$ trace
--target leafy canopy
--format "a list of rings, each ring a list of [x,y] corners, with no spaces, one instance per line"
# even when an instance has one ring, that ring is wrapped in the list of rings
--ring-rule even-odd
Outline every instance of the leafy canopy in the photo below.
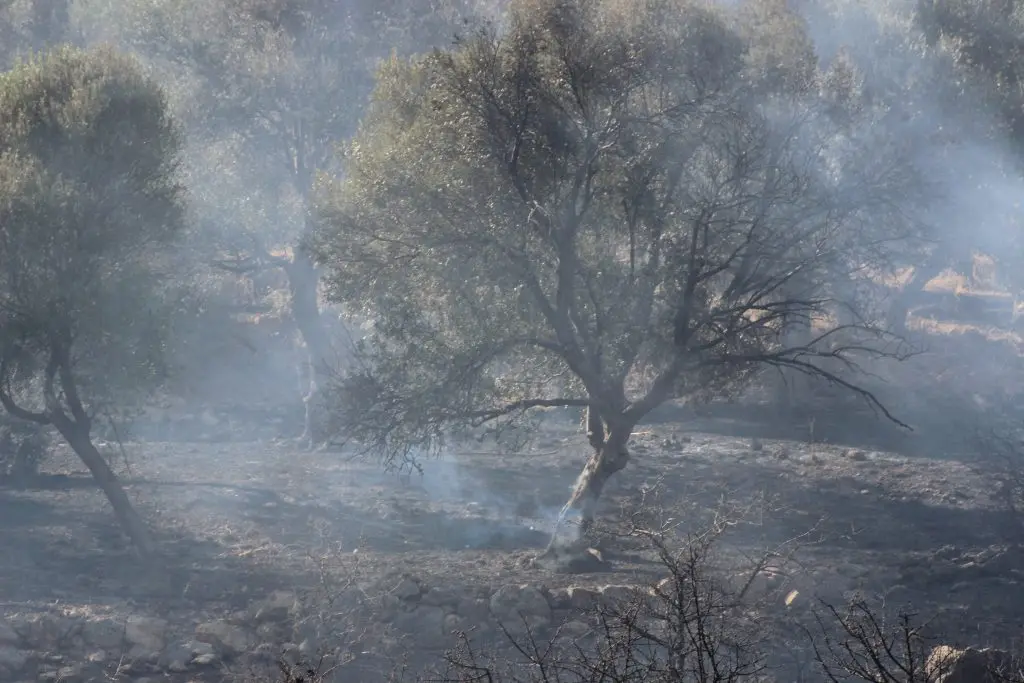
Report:
[[[106,48],[87,51],[65,48],[24,62],[0,77],[0,339],[4,363],[2,380],[9,396],[11,379],[29,377],[46,366],[45,377],[52,383],[54,370],[76,368],[76,383],[88,388],[92,396],[153,379],[158,370],[162,335],[174,303],[168,292],[175,269],[174,243],[185,223],[184,192],[176,177],[179,139],[160,88],[147,79],[135,61]]]
[[[321,185],[319,256],[327,264],[330,296],[373,319],[360,367],[339,388],[345,432],[395,457],[440,444],[446,429],[514,416],[530,406],[589,405],[613,431],[627,430],[665,399],[703,397],[739,387],[763,364],[786,366],[842,381],[822,361],[850,362],[878,332],[865,325],[845,325],[842,344],[832,318],[837,302],[818,286],[829,273],[859,269],[868,256],[855,237],[870,222],[874,246],[896,237],[879,190],[890,183],[886,201],[908,188],[894,165],[852,166],[865,160],[816,101],[811,55],[794,22],[778,22],[796,38],[786,57],[767,69],[764,35],[738,29],[738,17],[682,0],[524,0],[513,4],[503,29],[481,24],[450,49],[407,61],[394,58],[381,69],[372,104],[346,156],[346,178]],[[783,317],[824,322],[816,340],[788,345],[780,331]]]

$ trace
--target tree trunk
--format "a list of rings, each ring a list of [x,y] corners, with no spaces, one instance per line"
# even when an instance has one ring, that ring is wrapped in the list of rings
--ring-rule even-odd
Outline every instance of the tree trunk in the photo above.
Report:
[[[88,430],[82,428],[66,418],[66,424],[58,424],[57,428],[77,455],[88,468],[110,503],[122,528],[129,537],[143,559],[151,559],[155,553],[155,546],[147,526],[132,505],[116,475],[92,443]]]
[[[311,257],[305,249],[296,247],[293,261],[287,266],[292,314],[306,347],[307,365],[305,375],[307,387],[303,400],[305,409],[304,432],[301,438],[310,448],[325,437],[318,414],[318,402],[322,399],[320,393],[331,367],[329,336],[319,308],[319,277]]]
[[[612,429],[606,441],[597,448],[579,476],[569,500],[560,512],[552,537],[544,554],[546,556],[575,552],[583,549],[588,534],[592,531],[598,502],[606,484],[612,476],[626,467],[630,457],[627,446],[632,429]]]

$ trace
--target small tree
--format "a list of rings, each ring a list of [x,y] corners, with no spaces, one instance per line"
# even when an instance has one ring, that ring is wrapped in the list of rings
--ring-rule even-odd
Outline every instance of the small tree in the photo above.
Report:
[[[108,400],[130,400],[129,392],[149,387],[159,377],[162,340],[173,299],[167,295],[175,265],[172,244],[184,225],[183,194],[175,173],[179,141],[159,87],[147,79],[134,61],[106,48],[87,52],[66,48],[24,63],[0,77],[0,401],[11,416],[54,427],[86,465],[112,505],[117,518],[143,555],[153,551],[151,537],[107,462],[90,441],[93,414]]]
[[[786,368],[839,383],[880,408],[871,394],[838,372],[874,355],[896,354],[883,333],[854,312],[840,325],[835,307],[856,305],[824,294],[825,273],[854,273],[901,230],[896,230],[900,197],[912,197],[911,175],[878,148],[869,163],[838,141],[829,118],[806,93],[795,97],[771,87],[777,75],[758,81],[743,40],[722,13],[682,1],[600,0],[531,0],[512,4],[506,29],[478,28],[451,49],[408,62],[393,60],[380,72],[374,103],[347,155],[345,181],[322,186],[319,256],[329,267],[330,296],[375,320],[358,368],[346,375],[338,386],[340,431],[393,461],[438,448],[458,429],[504,425],[536,407],[586,406],[587,436],[594,451],[561,515],[589,525],[606,481],[628,464],[631,431],[653,408],[673,399],[701,400],[742,388],[761,367]],[[814,330],[808,339],[781,333],[783,319],[802,321]]]

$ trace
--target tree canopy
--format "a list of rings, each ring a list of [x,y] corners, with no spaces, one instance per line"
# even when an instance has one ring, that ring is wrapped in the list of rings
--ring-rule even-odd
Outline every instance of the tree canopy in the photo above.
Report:
[[[125,391],[149,388],[160,378],[164,332],[177,302],[168,294],[176,267],[174,246],[185,224],[184,191],[176,174],[181,139],[168,113],[163,91],[145,76],[136,61],[105,48],[86,51],[66,48],[26,61],[0,77],[0,373],[0,398],[6,411],[21,418],[56,427],[99,480],[134,539],[145,545],[145,537],[112,473],[88,439],[95,410],[107,400],[125,400]]]
[[[868,355],[891,353],[883,332],[857,311],[857,297],[822,290],[821,283],[837,273],[856,278],[882,246],[908,237],[899,197],[912,198],[916,175],[876,137],[870,153],[830,114],[802,59],[792,59],[789,76],[770,70],[734,14],[683,1],[597,0],[526,0],[512,4],[505,26],[476,25],[452,48],[409,60],[393,59],[382,68],[370,107],[345,156],[345,179],[321,186],[318,256],[328,266],[330,295],[375,321],[358,369],[346,375],[338,390],[343,431],[391,459],[438,447],[453,429],[515,419],[530,407],[587,406],[590,440],[597,452],[573,499],[595,498],[608,475],[625,466],[630,431],[650,410],[671,399],[698,400],[736,390],[765,365],[821,376],[872,398],[840,371]],[[795,342],[784,333],[785,322],[802,319],[815,332]]]

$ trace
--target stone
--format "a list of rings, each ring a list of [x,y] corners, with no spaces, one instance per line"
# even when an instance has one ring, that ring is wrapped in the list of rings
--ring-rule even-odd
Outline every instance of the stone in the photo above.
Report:
[[[638,593],[636,586],[622,585],[605,585],[600,588],[599,592],[603,600],[607,603],[623,604],[636,600]]]
[[[223,620],[217,620],[197,625],[195,632],[197,640],[211,644],[218,648],[222,656],[234,656],[246,651],[251,646],[253,639],[246,629]]]
[[[165,644],[165,640],[168,624],[166,620],[158,618],[132,615],[126,620],[124,630],[124,639],[136,650],[140,651],[145,650],[150,652],[163,650]]]
[[[188,670],[188,665],[194,656],[187,644],[178,644],[168,647],[162,654],[159,661],[159,665],[166,670],[173,672],[183,672]]]
[[[211,653],[209,654],[204,654],[196,656],[192,661],[192,664],[200,667],[209,666],[214,666],[217,662],[217,656]]]
[[[461,616],[473,623],[483,623],[487,621],[490,613],[489,601],[484,598],[463,597],[459,602],[456,611]]]
[[[296,603],[296,595],[288,591],[274,591],[265,599],[253,606],[253,617],[258,624],[270,621],[283,621],[289,618],[295,609]]]
[[[579,586],[570,586],[567,591],[567,596],[568,606],[573,609],[582,610],[592,609],[596,605],[598,597],[598,592],[592,589]]]
[[[110,650],[118,649],[123,643],[125,632],[125,626],[112,619],[97,619],[84,621],[80,634],[84,642],[89,646]]]
[[[420,600],[421,604],[430,606],[455,608],[460,602],[460,597],[454,591],[442,588],[432,588],[423,594]]]
[[[993,649],[977,649],[973,648],[959,649],[943,645],[932,650],[925,665],[925,672],[928,680],[934,683],[998,683],[1007,679],[999,674],[1012,673],[1014,662],[1012,656],[1005,651]]]
[[[10,672],[16,672],[21,670],[27,663],[30,657],[30,653],[26,651],[17,649],[9,646],[0,646],[0,669]]]
[[[88,662],[96,664],[100,664],[106,662],[109,657],[108,653],[104,650],[97,650],[90,653],[86,658]]]
[[[399,613],[392,623],[398,630],[414,637],[417,647],[433,648],[446,647],[453,640],[445,630],[445,612],[441,607],[427,606],[421,606],[412,611]]]
[[[21,643],[21,638],[12,626],[5,620],[0,622],[0,646],[15,646]]]
[[[63,683],[77,683],[83,680],[83,674],[82,667],[78,665],[67,665],[57,670],[57,680]]]
[[[396,586],[392,589],[391,594],[402,601],[410,601],[417,600],[420,596],[422,592],[420,585],[415,581],[409,577],[403,577]]]
[[[559,627],[558,632],[559,637],[575,640],[591,634],[593,629],[587,624],[578,620],[572,620],[566,622]]]
[[[538,617],[545,620],[550,621],[552,614],[551,605],[541,590],[534,586],[527,584],[518,585],[506,584],[494,592],[489,600],[491,614],[500,620],[506,620],[510,617]]]

